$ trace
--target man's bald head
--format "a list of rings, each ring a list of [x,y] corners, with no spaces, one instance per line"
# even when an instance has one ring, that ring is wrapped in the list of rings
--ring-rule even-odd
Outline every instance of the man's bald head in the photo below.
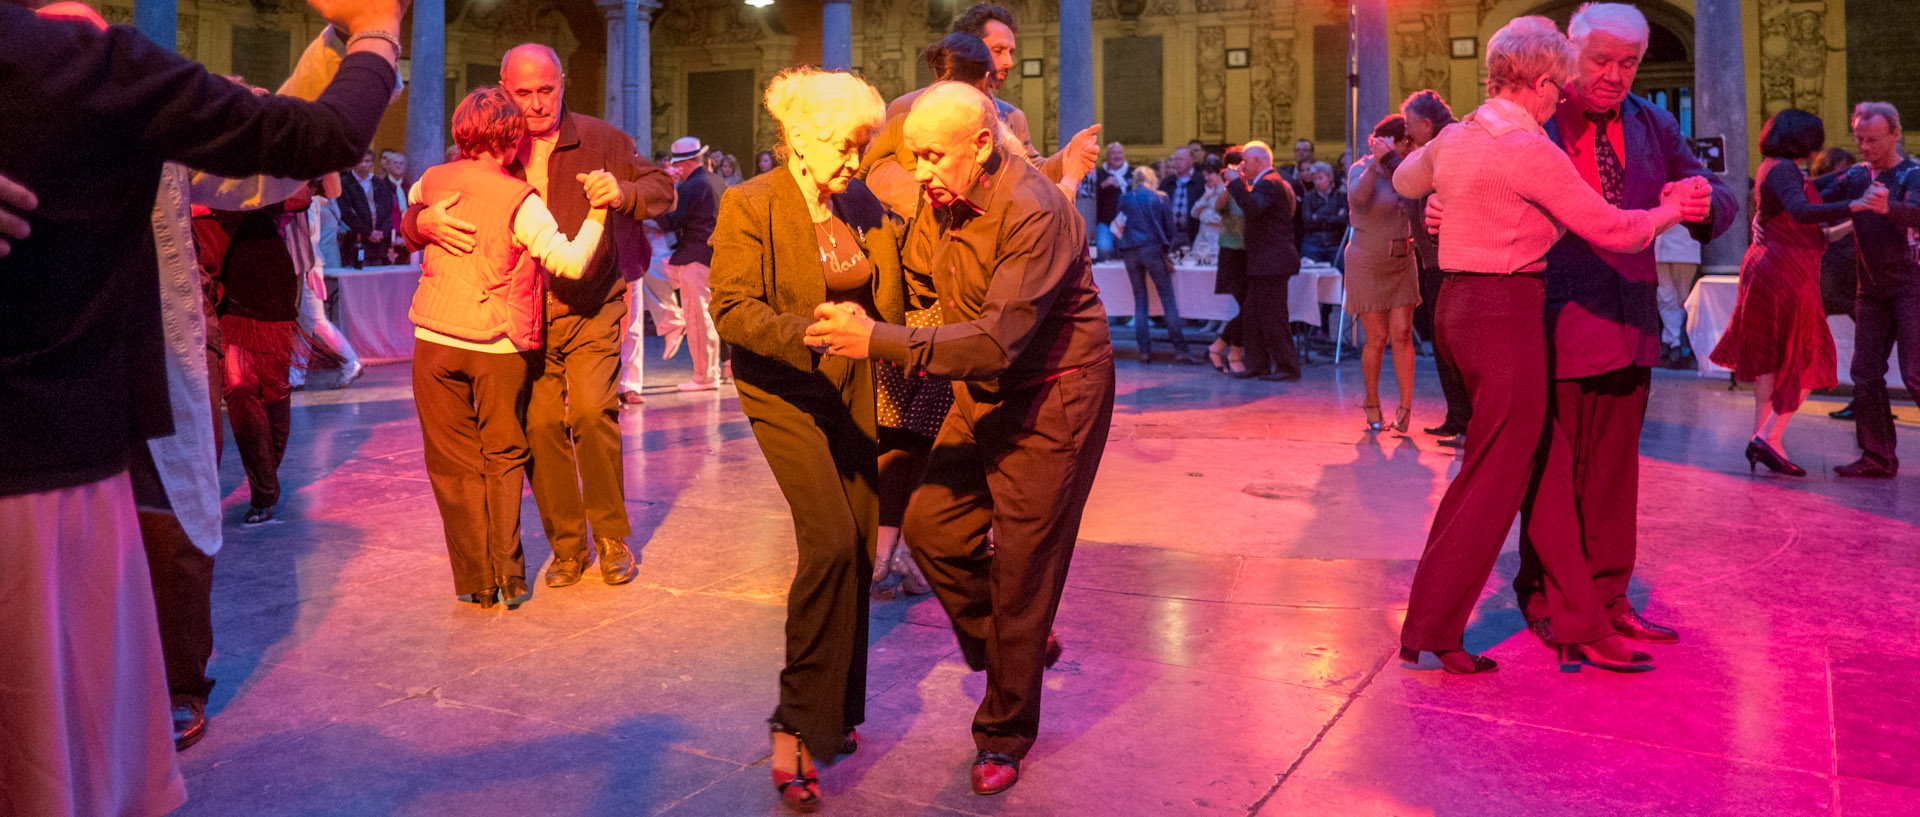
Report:
[[[549,46],[538,43],[524,43],[508,50],[503,56],[501,66],[501,73],[503,81],[516,63],[529,60],[542,60],[556,72],[564,72],[561,60],[556,51]]]
[[[503,57],[501,67],[501,85],[525,117],[528,135],[538,137],[550,133],[558,127],[564,94],[564,73],[559,56],[551,47],[537,43],[526,43],[508,50]]]
[[[938,82],[914,100],[904,127],[909,131],[915,129],[917,123],[923,134],[943,141],[982,130],[992,131],[998,114],[990,97],[973,86],[957,82]]]
[[[944,205],[970,187],[983,172],[982,168],[992,153],[998,130],[998,116],[993,101],[976,87],[958,82],[938,82],[916,99],[903,124],[904,146],[916,156],[915,177],[936,205]]]

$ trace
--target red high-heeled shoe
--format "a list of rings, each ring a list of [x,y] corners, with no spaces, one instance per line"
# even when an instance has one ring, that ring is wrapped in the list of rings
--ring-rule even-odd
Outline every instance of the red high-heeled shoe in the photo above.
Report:
[[[770,722],[771,732],[791,735],[796,739],[795,760],[795,772],[785,772],[775,768],[771,770],[772,781],[785,806],[796,813],[809,814],[816,812],[822,803],[816,774],[809,774],[805,772],[807,766],[805,744],[799,733],[788,729],[776,722]]]

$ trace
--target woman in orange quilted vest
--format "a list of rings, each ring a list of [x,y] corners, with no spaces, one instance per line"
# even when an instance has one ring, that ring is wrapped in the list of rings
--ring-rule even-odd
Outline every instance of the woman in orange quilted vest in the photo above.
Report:
[[[470,93],[453,113],[452,137],[465,158],[428,169],[409,192],[410,203],[453,201],[449,212],[478,226],[473,252],[456,256],[432,244],[423,251],[423,274],[408,314],[416,327],[412,383],[424,441],[426,465],[443,522],[457,594],[484,609],[504,600],[511,610],[528,596],[520,533],[520,509],[528,455],[525,416],[544,325],[545,280],[538,265],[562,277],[578,278],[591,262],[603,232],[607,206],[618,193],[611,174],[595,170],[584,187],[595,208],[571,241],[559,228],[537,189],[506,172],[527,132],[521,114],[504,90],[489,86]]]

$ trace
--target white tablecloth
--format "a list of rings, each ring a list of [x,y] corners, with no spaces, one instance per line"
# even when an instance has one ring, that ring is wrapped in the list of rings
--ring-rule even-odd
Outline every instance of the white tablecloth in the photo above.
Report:
[[[363,360],[410,360],[413,349],[413,325],[408,318],[408,311],[422,271],[417,264],[404,265],[369,267],[363,269],[333,268],[327,272],[338,280],[338,327],[347,337]]]
[[[1173,280],[1182,319],[1225,320],[1234,317],[1239,308],[1230,295],[1213,293],[1216,267],[1182,263],[1175,266]],[[1328,264],[1303,264],[1301,273],[1289,279],[1289,298],[1290,320],[1319,324],[1319,304],[1339,304],[1342,296],[1340,272]],[[1094,264],[1093,273],[1104,306],[1111,317],[1131,316],[1135,310],[1132,289],[1122,262],[1112,261]],[[1163,310],[1157,292],[1149,285],[1149,314],[1162,316]]]
[[[1725,377],[1729,370],[1709,362],[1708,356],[1730,324],[1738,295],[1738,277],[1734,275],[1706,275],[1698,280],[1686,301],[1688,337],[1696,356],[1700,375],[1704,377]],[[1854,350],[1854,323],[1845,314],[1827,317],[1837,354],[1837,374],[1840,384],[1851,384],[1850,368]],[[1890,365],[1886,380],[1889,387],[1900,388],[1902,383],[1897,370]]]

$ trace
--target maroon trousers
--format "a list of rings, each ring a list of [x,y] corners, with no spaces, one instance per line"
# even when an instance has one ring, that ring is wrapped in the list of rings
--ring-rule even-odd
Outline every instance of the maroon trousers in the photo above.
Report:
[[[956,401],[938,436],[923,483],[908,505],[903,531],[915,559],[950,618],[962,652],[970,667],[987,671],[987,687],[972,726],[976,747],[1023,758],[1038,736],[1046,644],[1064,587],[1084,508],[1105,447],[1115,398],[1114,367],[1110,359],[1028,388],[987,393],[956,382]],[[992,552],[986,547],[989,528],[996,536]]]
[[[1545,328],[1543,283],[1537,275],[1451,275],[1447,278],[1436,310],[1436,329],[1442,350],[1459,369],[1472,403],[1464,461],[1439,505],[1414,579],[1401,638],[1404,647],[1430,651],[1462,650],[1463,633],[1517,512],[1530,500],[1534,512],[1528,522],[1543,570],[1544,599],[1558,640],[1568,643],[1595,642],[1609,633],[1577,542],[1577,521],[1572,508],[1571,468],[1562,448],[1549,447],[1548,350]]]
[[[1643,366],[1631,366],[1598,375],[1558,380],[1553,383],[1554,432],[1552,436],[1553,456],[1568,463],[1570,480],[1551,483],[1553,487],[1566,486],[1573,492],[1567,501],[1577,514],[1578,536],[1598,598],[1609,614],[1633,611],[1627,593],[1636,558],[1636,536],[1639,441],[1648,403],[1651,368]],[[1512,584],[1528,621],[1551,616],[1543,591],[1546,582],[1534,528],[1526,526],[1521,539],[1521,566]],[[1523,510],[1523,519],[1535,515],[1536,501]]]

